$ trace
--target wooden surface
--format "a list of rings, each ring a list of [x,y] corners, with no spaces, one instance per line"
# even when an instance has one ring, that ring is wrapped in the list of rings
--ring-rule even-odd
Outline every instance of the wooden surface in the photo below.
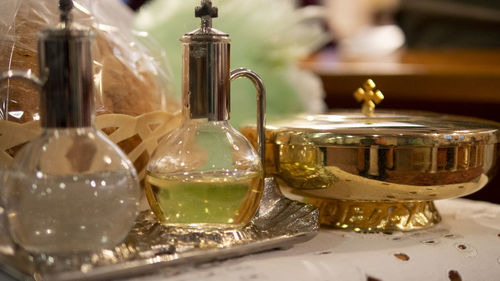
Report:
[[[319,75],[324,85],[326,93],[325,101],[330,109],[341,108],[361,108],[353,97],[353,92],[358,88],[369,78],[373,79],[385,96],[385,100],[377,107],[384,109],[404,109],[423,110],[442,113],[465,115],[483,118],[500,122],[500,49],[496,50],[404,50],[388,56],[376,56],[368,58],[344,58],[333,49],[326,49],[300,63],[301,67],[312,71]],[[491,183],[480,191],[470,196],[471,198],[500,203],[500,176],[497,176]]]
[[[343,58],[332,49],[327,49],[302,62],[301,66],[320,75],[327,93],[326,100],[330,108],[341,107],[352,107],[357,106],[352,98],[352,92],[368,78],[372,78],[386,96],[386,101],[380,106],[384,108],[389,107],[384,104],[399,105],[408,102],[440,102],[487,104],[492,103],[500,105],[500,50],[449,50],[427,51],[404,51],[390,56],[356,59]]]

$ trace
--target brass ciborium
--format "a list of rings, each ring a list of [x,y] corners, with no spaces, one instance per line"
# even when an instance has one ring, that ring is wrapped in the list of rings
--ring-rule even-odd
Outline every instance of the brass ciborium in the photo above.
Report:
[[[383,100],[383,95],[376,90],[373,81],[368,81],[364,88],[354,92],[357,99],[363,102],[363,114],[358,111],[333,112],[322,115],[300,115],[293,119],[269,125],[266,140],[268,147],[266,172],[277,176],[281,181],[281,187],[286,193],[299,195],[320,209],[320,222],[323,226],[365,232],[407,231],[428,228],[442,220],[432,201],[463,196],[474,192],[486,185],[493,175],[498,165],[500,130],[500,123],[472,118],[413,111],[374,111],[375,104]],[[241,131],[251,139],[255,139],[255,128],[247,127]]]

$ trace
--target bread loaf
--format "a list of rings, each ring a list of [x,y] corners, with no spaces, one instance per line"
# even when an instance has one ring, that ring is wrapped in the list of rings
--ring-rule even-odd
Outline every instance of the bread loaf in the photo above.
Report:
[[[151,56],[130,46],[141,45],[137,42],[123,42],[124,38],[117,36],[116,31],[112,32],[100,27],[99,22],[92,22],[93,17],[77,9],[73,10],[75,26],[90,25],[96,34],[95,43],[93,47],[95,94],[95,102],[96,114],[113,113],[119,113],[135,116],[151,111],[165,109],[166,105],[165,96],[166,89],[158,75],[156,69],[151,69]],[[9,34],[5,36],[4,40],[0,40],[0,67],[2,71],[10,69],[29,70],[38,75],[38,65],[36,33],[41,29],[55,26],[58,19],[57,1],[41,1],[46,10],[39,10],[32,6],[33,0],[19,1],[19,8],[15,16],[14,24],[9,29]],[[26,82],[10,80],[7,86],[3,85],[1,91],[8,94],[8,107],[0,109],[4,115],[9,112],[7,120],[21,123],[38,119],[39,103],[39,93]]]

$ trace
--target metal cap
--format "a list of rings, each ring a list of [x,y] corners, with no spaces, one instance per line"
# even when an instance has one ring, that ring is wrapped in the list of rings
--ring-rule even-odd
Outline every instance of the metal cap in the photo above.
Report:
[[[41,126],[48,128],[85,127],[91,126],[93,117],[93,90],[91,44],[94,34],[89,30],[78,30],[71,28],[71,16],[70,11],[73,5],[71,0],[61,0],[59,6],[61,14],[61,20],[58,28],[42,30],[38,34],[38,52],[40,73],[44,81],[41,95],[40,106]]]
[[[184,106],[189,113],[189,117],[194,119],[199,118],[207,118],[212,121],[229,120],[230,110],[230,43],[229,35],[225,33],[212,28],[212,18],[218,17],[218,11],[216,7],[212,7],[211,1],[207,0],[202,0],[201,6],[196,8],[195,16],[201,18],[201,27],[184,35],[181,39],[183,43],[183,98]]]

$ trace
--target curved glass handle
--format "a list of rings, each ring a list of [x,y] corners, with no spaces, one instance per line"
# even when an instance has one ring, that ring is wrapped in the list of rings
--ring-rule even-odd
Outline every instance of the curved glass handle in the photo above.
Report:
[[[9,70],[0,74],[0,84],[10,79],[18,79],[26,81],[33,85],[38,90],[40,90],[42,86],[42,82],[41,81],[36,75],[31,72],[31,70],[26,71],[18,70]],[[8,112],[8,106],[9,102],[7,96],[6,101],[2,102],[2,103],[5,107],[3,111],[4,111],[4,119],[7,120]]]
[[[243,77],[250,79],[253,83],[256,89],[257,95],[257,136],[258,152],[261,158],[262,165],[265,170],[265,130],[266,108],[266,91],[262,80],[258,74],[249,69],[243,68],[237,68],[239,69],[232,70],[230,76],[230,81]]]

